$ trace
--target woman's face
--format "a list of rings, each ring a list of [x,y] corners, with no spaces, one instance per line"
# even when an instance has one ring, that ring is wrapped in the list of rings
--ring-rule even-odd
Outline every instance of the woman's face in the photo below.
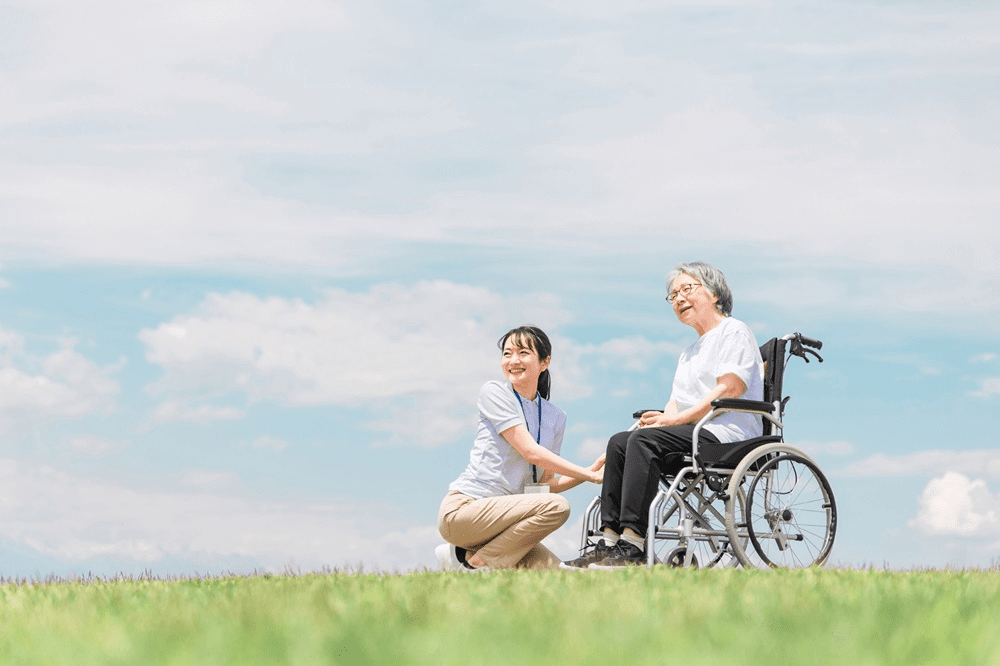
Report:
[[[538,354],[534,349],[524,346],[519,346],[515,336],[511,335],[505,342],[502,352],[501,367],[505,377],[522,395],[526,394],[532,396],[537,387],[539,375],[548,367],[550,359],[540,359]],[[529,340],[521,340],[522,345],[529,344]]]
[[[672,306],[679,321],[698,329],[700,324],[718,313],[717,307],[718,297],[714,295],[695,278],[683,273],[674,280],[669,293],[674,295]]]

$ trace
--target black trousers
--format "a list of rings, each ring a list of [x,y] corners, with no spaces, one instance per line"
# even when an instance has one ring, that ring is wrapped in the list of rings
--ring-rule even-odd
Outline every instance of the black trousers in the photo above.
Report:
[[[658,491],[658,483],[661,475],[674,476],[684,465],[682,456],[691,454],[694,425],[639,428],[630,432],[621,432],[611,437],[607,446],[604,480],[601,495],[601,516],[603,527],[621,535],[624,528],[630,528],[642,537],[646,534],[649,508]],[[704,428],[699,432],[699,444],[718,444],[719,440]]]

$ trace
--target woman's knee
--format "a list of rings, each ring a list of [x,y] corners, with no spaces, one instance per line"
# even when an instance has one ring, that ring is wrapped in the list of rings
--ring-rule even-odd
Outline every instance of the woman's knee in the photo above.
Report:
[[[462,530],[461,523],[459,519],[463,511],[473,500],[469,497],[453,493],[449,493],[443,500],[439,508],[438,519],[438,529],[441,536],[449,543],[455,543],[455,533]]]
[[[549,515],[561,525],[567,521],[570,515],[571,509],[570,502],[564,496],[552,493],[549,497],[543,512]]]
[[[445,541],[452,543],[454,518],[453,518],[454,514],[442,514],[439,515],[438,524],[438,529],[440,534]]]

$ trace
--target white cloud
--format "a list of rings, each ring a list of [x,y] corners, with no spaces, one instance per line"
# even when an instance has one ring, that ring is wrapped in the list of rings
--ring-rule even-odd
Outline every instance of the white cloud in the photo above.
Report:
[[[181,483],[186,486],[199,488],[205,490],[218,490],[235,484],[239,482],[239,477],[234,473],[230,471],[216,471],[200,469],[191,469],[185,471],[181,477]]]
[[[340,3],[318,0],[292,0],[278,4],[256,0],[225,2],[174,2],[151,5],[138,5],[120,0],[103,0],[82,5],[64,0],[43,0],[36,2],[14,1],[7,6],[17,6],[30,20],[26,31],[30,48],[23,61],[36,77],[58,77],[109,82],[117,75],[137,83],[142,91],[156,87],[140,80],[142,71],[177,75],[183,73],[182,64],[195,62],[224,64],[233,60],[237,54],[250,57],[271,47],[271,41],[284,33],[337,33],[347,27]],[[55,68],[58,59],[69,53],[76,55],[61,62],[62,68]],[[92,97],[104,86],[95,86],[83,98]],[[118,91],[125,95],[132,91],[133,86],[122,86]],[[73,52],[73,47],[86,44],[87,49]],[[120,58],[125,52],[130,58]]]
[[[1000,377],[989,377],[980,380],[978,389],[969,393],[970,396],[986,399],[991,398],[993,395],[1000,394]]]
[[[596,345],[577,345],[574,351],[579,357],[602,367],[630,371],[640,373],[649,371],[649,369],[663,364],[663,357],[667,357],[673,363],[686,346],[668,341],[652,341],[640,336],[611,339]]]
[[[150,489],[136,490],[112,483],[81,478],[60,470],[0,459],[0,533],[41,553],[68,561],[68,567],[85,566],[90,558],[111,555],[155,568],[155,564],[167,557],[187,559],[199,570],[228,557],[246,558],[266,569],[279,570],[292,563],[308,570],[363,562],[370,567],[411,566],[419,561],[431,565],[433,546],[441,540],[433,527],[408,525],[392,517],[398,513],[377,502],[336,501],[321,503],[257,500],[222,494],[219,488],[235,480],[229,472],[190,471],[184,481],[201,489],[191,492],[173,492]]]
[[[101,456],[125,448],[125,444],[102,437],[87,435],[73,436],[69,441],[70,447],[75,450],[86,455],[93,456]]]
[[[923,11],[910,7],[901,12],[879,8],[871,11],[869,7],[855,14],[855,20],[868,20],[871,24],[869,30],[861,33],[855,30],[844,31],[845,39],[827,36],[823,41],[766,44],[756,44],[756,48],[815,58],[830,57],[842,60],[845,56],[864,55],[868,56],[891,55],[898,57],[919,57],[924,62],[940,62],[944,57],[972,55],[988,59],[990,53],[1000,52],[1000,40],[997,36],[998,18],[996,12],[975,10],[965,12],[939,11]],[[899,70],[894,61],[877,61],[875,70],[883,76],[891,76]],[[842,78],[853,78],[852,73],[845,73]],[[838,13],[844,19],[850,15]]]
[[[848,455],[855,452],[855,447],[851,442],[839,440],[825,442],[811,441],[797,441],[793,442],[794,446],[800,448],[811,456],[822,455],[826,454],[831,455]]]
[[[247,293],[211,294],[192,315],[182,315],[156,329],[142,331],[140,337],[147,347],[147,359],[168,372],[156,390],[177,386],[204,386],[214,389],[241,389],[256,399],[271,399],[296,404],[350,404],[372,399],[444,390],[453,382],[467,383],[491,364],[493,338],[503,325],[497,321],[502,299],[484,290],[441,282],[420,284],[412,288],[381,286],[361,295],[331,289],[316,303],[280,298],[263,299]]]
[[[552,2],[575,17],[632,17],[610,32],[604,25],[547,40],[552,49],[490,34],[487,56],[517,56],[514,79],[537,89],[551,89],[554,79],[591,103],[535,107],[509,119],[510,127],[545,126],[555,130],[528,139],[490,121],[480,99],[496,97],[511,75],[478,78],[478,85],[458,92],[448,76],[364,76],[434,38],[449,39],[436,25],[408,25],[388,10],[308,0],[280,4],[243,1],[173,4],[21,2],[16,6],[37,18],[24,65],[0,107],[0,127],[31,161],[14,151],[0,170],[0,211],[20,223],[0,231],[5,255],[63,260],[153,262],[178,265],[266,264],[334,271],[365,262],[384,244],[414,238],[488,243],[513,229],[527,229],[539,245],[566,250],[566,240],[602,247],[640,239],[647,246],[676,241],[755,243],[766,228],[770,252],[792,258],[829,257],[852,264],[957,271],[971,288],[938,292],[924,278],[869,282],[860,304],[932,312],[939,297],[968,312],[995,308],[1000,229],[993,223],[1000,206],[994,185],[999,153],[977,126],[992,127],[988,111],[972,118],[948,107],[902,112],[895,108],[788,110],[759,74],[739,61],[753,34],[734,19],[699,23],[698,30],[738,29],[718,64],[634,41],[630,23],[649,12],[666,22],[672,10],[644,0],[618,5]],[[333,157],[370,159],[373,174],[404,157],[420,164],[433,137],[437,154],[460,161],[479,157],[484,148],[462,132],[487,125],[503,151],[502,177],[530,173],[531,186],[478,188],[432,178],[418,185],[376,179],[359,186],[407,213],[366,213],[336,197],[274,191],[278,174],[257,182],[247,174],[254,160],[287,160],[291,168]],[[910,19],[909,13],[876,12],[881,30],[851,40],[847,47],[933,57],[943,49],[996,50],[996,12],[964,12]],[[837,308],[858,304],[836,288],[804,291],[802,296]],[[311,36],[326,49],[316,65],[288,46]],[[276,75],[271,63],[280,61],[282,74],[302,66],[302,76]],[[348,179],[366,177],[339,162]],[[93,121],[122,131],[87,129]],[[38,142],[53,132],[54,123],[61,140]],[[410,186],[405,203],[395,197]]]
[[[59,349],[45,356],[36,355],[25,351],[22,337],[18,334],[0,329],[0,414],[9,422],[20,417],[46,416],[79,417],[90,414],[107,414],[114,410],[119,384],[112,377],[120,368],[123,363],[102,367],[75,351],[75,341],[63,340]]]
[[[153,419],[160,422],[171,421],[184,421],[204,423],[222,420],[234,420],[242,418],[244,414],[242,410],[234,407],[204,405],[200,406],[190,406],[179,400],[168,400],[157,407],[153,415]]]
[[[250,445],[254,448],[270,449],[276,451],[281,451],[288,447],[288,443],[283,440],[266,435],[263,435],[253,440]]]
[[[399,443],[441,444],[468,427],[469,405],[485,380],[499,376],[499,354],[495,343],[500,334],[519,323],[534,322],[546,329],[563,318],[556,300],[542,293],[512,303],[485,289],[441,281],[417,283],[413,286],[379,285],[362,294],[328,289],[315,304],[296,299],[262,298],[247,293],[211,294],[195,311],[140,333],[149,361],[164,368],[165,376],[149,389],[170,396],[160,409],[160,418],[188,415],[177,398],[241,392],[253,401],[264,400],[296,405],[380,405],[391,399],[394,418],[371,423],[372,429],[389,431]],[[581,377],[572,355],[555,346],[553,366],[564,376]],[[217,416],[221,414],[196,410],[195,415]]]
[[[599,0],[544,0],[543,5],[577,20],[584,19],[601,22],[602,26],[609,23],[613,24],[633,18],[651,15],[677,9],[687,10],[726,7],[742,7],[767,6],[768,0],[629,0],[613,3],[606,3]]]
[[[691,105],[641,123],[632,123],[616,134],[605,129],[602,115],[581,123],[578,132],[589,128],[591,137],[551,147],[557,156],[583,170],[594,191],[602,195],[588,199],[587,228],[619,235],[624,229],[656,235],[669,227],[671,235],[702,237],[704,220],[711,220],[712,233],[731,242],[758,240],[760,229],[767,227],[770,239],[792,255],[851,257],[875,264],[916,264],[951,267],[962,274],[995,275],[998,244],[965,243],[957,239],[991,237],[996,229],[991,223],[1000,201],[985,179],[958,176],[972,163],[976,172],[991,173],[997,169],[997,156],[975,137],[964,134],[946,118],[895,119],[890,123],[876,117],[806,116],[793,123],[754,110],[751,98],[741,110],[712,102]],[[925,310],[934,307],[936,294],[916,293],[904,304]],[[974,291],[966,306],[979,305],[982,293]],[[598,225],[599,220],[615,219],[615,225]],[[942,215],[951,221],[945,231],[941,226]],[[911,233],[899,234],[904,225]]]
[[[951,451],[947,450],[930,450],[895,456],[883,454],[877,454],[849,465],[843,473],[850,476],[890,477],[935,475],[945,471],[968,474],[985,475],[990,478],[1000,479],[1000,450],[988,449],[984,450]]]
[[[968,536],[995,535],[1000,526],[1000,495],[992,493],[983,479],[973,480],[958,472],[947,472],[942,476],[934,478],[927,484],[920,497],[920,509],[909,525],[927,534]]]
[[[1000,355],[994,352],[984,352],[986,353],[979,354],[971,358],[969,362],[976,363],[989,363],[994,361],[1000,358]]]
[[[595,459],[600,455],[606,452],[608,442],[608,438],[592,437],[583,440],[580,444],[577,453],[578,458],[584,460],[591,460]]]
[[[373,419],[366,427],[387,434],[386,445],[438,445],[469,430],[475,413],[469,407],[483,381],[499,376],[496,338],[514,324],[532,322],[551,334],[553,345],[553,398],[557,404],[589,396],[594,390],[592,371],[600,368],[641,373],[661,365],[664,355],[673,360],[682,348],[679,344],[632,337],[582,345],[555,332],[565,316],[554,297],[541,293],[509,300],[485,289],[442,281],[417,283],[411,287],[380,284],[361,294],[329,289],[315,303],[283,298],[261,298],[247,293],[211,294],[195,310],[140,333],[149,361],[164,368],[164,377],[149,390],[170,396],[156,412],[157,420],[236,418],[241,414],[236,408],[188,407],[200,395],[215,396],[238,391],[252,401],[271,401],[295,405],[367,405],[374,408],[391,403],[393,419]]]

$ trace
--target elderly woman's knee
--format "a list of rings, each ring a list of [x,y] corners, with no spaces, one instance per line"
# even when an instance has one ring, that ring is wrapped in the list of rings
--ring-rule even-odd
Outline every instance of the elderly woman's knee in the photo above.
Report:
[[[609,457],[613,457],[616,455],[622,455],[626,449],[631,433],[627,431],[614,434],[609,440],[606,451],[606,455]]]
[[[648,446],[656,441],[656,433],[654,429],[650,428],[639,428],[629,433],[627,444],[628,447],[639,446]]]

